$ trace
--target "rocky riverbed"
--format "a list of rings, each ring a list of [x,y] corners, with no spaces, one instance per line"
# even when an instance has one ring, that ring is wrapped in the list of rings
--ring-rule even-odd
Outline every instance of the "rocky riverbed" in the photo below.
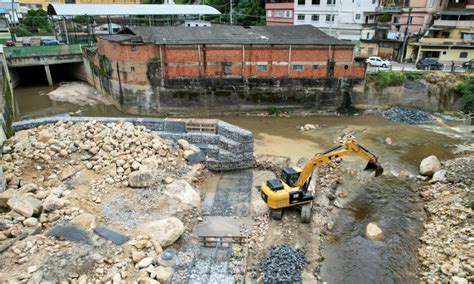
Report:
[[[428,216],[424,222],[424,232],[420,240],[422,244],[417,255],[421,264],[420,279],[422,283],[446,283],[465,284],[474,282],[474,252],[473,248],[474,236],[473,218],[474,182],[474,155],[446,161],[436,168],[432,178],[419,188],[419,192],[425,204],[425,210]]]
[[[170,264],[159,259],[165,248],[179,248],[183,242],[195,242],[189,230],[200,220],[201,194],[195,187],[204,171],[203,164],[190,165],[185,158],[199,149],[184,140],[180,140],[176,143],[162,139],[143,127],[137,127],[129,123],[100,124],[92,121],[84,123],[57,123],[19,132],[3,146],[2,165],[6,180],[6,190],[0,193],[0,282],[17,281],[36,283],[43,281],[54,283],[66,281],[73,283],[136,281],[143,283],[164,283],[171,277],[173,270]]]

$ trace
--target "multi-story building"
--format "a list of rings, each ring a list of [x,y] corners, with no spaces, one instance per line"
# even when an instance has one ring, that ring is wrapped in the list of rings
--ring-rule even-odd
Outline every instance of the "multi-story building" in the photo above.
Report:
[[[393,11],[391,21],[391,26],[387,38],[396,40],[403,41],[410,37],[421,37],[426,30],[432,25],[433,15],[445,9],[448,3],[448,0],[401,0],[399,1],[393,1],[394,4],[400,6],[392,6]]]
[[[425,58],[431,58],[436,59],[443,63],[450,64],[454,61],[457,65],[474,58],[474,9],[459,9],[459,5],[455,7],[458,9],[448,9],[437,14],[433,24],[421,39],[415,43],[410,43],[406,54],[406,58],[410,58],[416,61]],[[467,1],[464,1],[464,7],[467,7]]]
[[[268,26],[275,25],[293,25],[294,19],[293,21],[294,13],[294,0],[266,0],[265,8],[266,12],[266,22]]]
[[[374,13],[378,5],[376,0],[295,0],[294,7],[294,25],[301,25],[310,24],[319,28],[326,33],[339,39],[353,40],[357,41],[361,39],[369,39],[373,38],[375,31],[375,20]]]

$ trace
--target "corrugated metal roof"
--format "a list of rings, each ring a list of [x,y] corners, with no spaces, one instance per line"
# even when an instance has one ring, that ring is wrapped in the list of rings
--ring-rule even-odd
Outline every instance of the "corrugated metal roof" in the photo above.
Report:
[[[283,26],[256,26],[248,27],[225,25],[213,25],[209,27],[164,26],[162,27],[127,27],[117,35],[103,36],[101,38],[112,41],[142,41],[147,43],[168,44],[284,44],[303,45],[307,44],[314,45],[354,45],[349,41],[339,40],[326,34],[315,27],[311,25]]]
[[[195,5],[161,4],[48,4],[48,14],[62,16],[78,16],[82,15],[99,16],[124,15],[220,15],[221,13],[216,9],[207,5]]]

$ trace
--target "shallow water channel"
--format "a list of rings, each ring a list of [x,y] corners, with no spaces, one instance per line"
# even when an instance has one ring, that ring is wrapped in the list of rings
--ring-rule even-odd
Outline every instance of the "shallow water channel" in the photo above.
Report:
[[[395,177],[402,170],[416,176],[419,163],[424,157],[434,154],[441,160],[455,157],[453,151],[456,145],[472,140],[472,127],[451,121],[446,125],[437,125],[433,123],[422,125],[406,125],[392,122],[377,116],[317,116],[282,118],[272,117],[213,116],[254,132],[256,154],[289,155],[295,163],[301,158],[308,158],[317,153],[333,146],[333,140],[344,133],[353,132],[359,143],[377,155],[385,169],[386,174],[376,179],[346,179],[342,187],[350,194],[343,204],[344,208],[336,220],[333,235],[325,245],[323,266],[321,272],[322,279],[330,283],[417,283],[416,272],[417,267],[416,249],[422,230],[423,207],[416,193],[409,189],[414,185]],[[51,89],[47,87],[20,87],[15,90],[16,104],[20,119],[68,113],[75,115],[100,116],[128,116],[112,106],[78,106],[67,103],[53,102],[43,94]],[[381,241],[370,241],[364,238],[364,229],[368,222],[378,222],[386,235]],[[352,168],[361,169],[365,164],[356,158],[347,158],[344,164],[348,169]],[[299,132],[296,127],[307,123],[316,124],[320,127],[313,131]],[[388,136],[393,140],[392,146],[383,143]]]

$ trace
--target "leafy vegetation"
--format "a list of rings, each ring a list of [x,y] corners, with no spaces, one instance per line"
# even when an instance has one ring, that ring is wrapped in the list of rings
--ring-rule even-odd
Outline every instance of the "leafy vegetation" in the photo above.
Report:
[[[371,74],[369,74],[368,79],[370,83],[374,84],[375,88],[379,90],[383,90],[385,87],[396,86],[400,86],[404,83],[405,79],[405,75],[404,74],[400,72],[388,71],[382,71],[377,73]]]
[[[285,113],[291,113],[289,112],[291,111],[286,108],[282,108],[275,106],[270,106],[267,111],[269,115],[279,115]]]
[[[260,0],[240,0],[237,5],[235,9],[235,19],[236,23],[242,25],[246,26],[265,25],[265,12],[264,8],[265,2]]]
[[[406,79],[411,80],[417,80],[423,78],[423,74],[422,73],[412,72],[405,72],[403,73],[406,78]]]
[[[42,9],[38,9],[36,10],[32,9],[27,12],[20,25],[14,28],[13,27],[13,32],[18,36],[46,35],[50,35],[53,30],[53,24],[50,22],[46,11]]]
[[[474,76],[470,76],[467,80],[462,82],[457,85],[455,91],[462,96],[461,101],[461,108],[463,112],[468,113],[474,113]]]
[[[381,15],[378,19],[378,21],[382,23],[386,23],[391,21],[392,15],[388,13]]]

